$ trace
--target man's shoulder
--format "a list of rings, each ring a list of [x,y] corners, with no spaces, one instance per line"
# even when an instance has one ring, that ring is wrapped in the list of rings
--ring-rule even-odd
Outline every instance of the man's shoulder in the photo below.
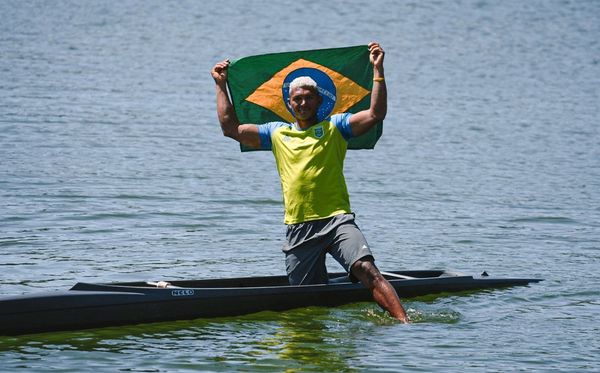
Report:
[[[260,141],[261,143],[261,148],[265,150],[270,150],[272,147],[272,143],[271,138],[276,131],[281,128],[291,128],[291,124],[286,122],[278,121],[274,121],[258,125]]]
[[[349,118],[354,114],[347,112],[342,113],[332,114],[329,119],[331,121],[335,123],[336,122],[345,121],[349,120]]]
[[[348,140],[353,137],[352,130],[350,124],[350,119],[353,114],[351,113],[341,113],[337,114],[333,114],[328,120],[337,128],[344,138],[344,139]]]
[[[292,124],[286,122],[280,121],[274,121],[265,123],[259,125],[259,127],[263,129],[272,131],[278,128],[282,127],[291,128]]]
[[[259,133],[261,133],[265,135],[270,135],[274,133],[277,129],[282,128],[291,128],[292,125],[289,123],[281,121],[271,121],[273,122],[269,122],[258,125],[259,129]]]

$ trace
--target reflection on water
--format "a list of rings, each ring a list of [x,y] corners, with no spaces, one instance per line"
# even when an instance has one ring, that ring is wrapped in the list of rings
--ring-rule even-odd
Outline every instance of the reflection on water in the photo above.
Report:
[[[364,340],[371,338],[381,328],[398,328],[399,333],[411,326],[400,324],[372,303],[359,303],[335,308],[310,307],[283,312],[264,312],[241,317],[206,319],[85,330],[81,331],[49,333],[16,337],[0,337],[0,352],[13,352],[17,361],[10,365],[36,368],[40,358],[51,358],[56,354],[71,351],[80,353],[72,356],[74,366],[89,356],[115,362],[126,356],[150,367],[161,368],[226,370],[249,366],[293,372],[298,371],[357,371],[356,364],[364,352]],[[405,302],[410,316],[415,323],[456,323],[460,317],[458,313],[438,304],[434,301]]]
[[[280,322],[281,328],[275,336],[281,343],[281,349],[278,355],[282,360],[286,361],[286,368],[290,371],[302,370],[329,371],[351,371],[349,360],[356,356],[354,342],[351,334],[340,333],[334,320],[331,320],[331,311],[323,308],[315,309],[309,308],[297,311],[291,318],[291,314],[284,315]]]

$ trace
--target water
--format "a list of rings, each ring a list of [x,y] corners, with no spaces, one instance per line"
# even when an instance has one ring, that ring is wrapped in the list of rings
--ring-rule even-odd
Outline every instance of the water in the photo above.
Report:
[[[345,170],[353,208],[383,270],[439,268],[504,276],[543,277],[546,281],[529,287],[404,301],[414,324],[400,326],[369,302],[332,309],[313,308],[238,317],[17,337],[0,337],[0,367],[2,371],[334,371],[598,371],[599,340],[600,140],[598,132],[600,96],[600,3],[596,1],[503,1],[412,2],[347,0],[309,3],[212,1],[198,2],[68,2],[2,1],[0,7],[0,294],[17,294],[68,287],[78,281],[155,280],[284,274],[281,246],[284,232],[280,190],[271,153],[240,154],[235,143],[221,136],[216,120],[213,84],[208,72],[216,61],[259,53],[356,45],[377,39],[386,49],[386,78],[390,92],[384,135],[374,151],[350,151]]]

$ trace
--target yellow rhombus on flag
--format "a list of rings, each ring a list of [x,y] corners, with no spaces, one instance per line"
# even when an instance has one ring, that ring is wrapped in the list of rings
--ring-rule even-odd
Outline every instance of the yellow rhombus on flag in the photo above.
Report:
[[[298,76],[309,75],[317,82],[323,101],[318,113],[320,121],[336,113],[361,111],[369,107],[373,73],[369,58],[368,46],[363,46],[279,53],[260,55],[243,58],[232,62],[229,68],[228,86],[236,113],[241,123],[260,124],[273,121],[295,122],[294,118],[286,103],[288,98],[289,83]],[[383,122],[380,122],[368,133],[349,140],[348,149],[372,149],[381,135]],[[253,150],[242,146],[242,151]]]

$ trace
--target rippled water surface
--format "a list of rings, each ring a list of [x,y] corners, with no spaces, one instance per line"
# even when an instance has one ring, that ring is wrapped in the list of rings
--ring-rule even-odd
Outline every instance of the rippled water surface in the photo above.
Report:
[[[485,270],[496,276],[539,277],[546,281],[529,287],[405,300],[413,325],[398,325],[370,302],[331,309],[311,308],[238,317],[0,338],[1,371],[284,371],[598,371],[600,296],[600,135],[600,1],[418,1],[239,2],[227,1],[144,1],[1,1],[0,6],[0,295],[68,288],[76,282],[206,278],[283,274],[281,194],[272,156],[269,152],[240,153],[236,144],[222,136],[216,120],[213,84],[208,71],[219,60],[269,52],[336,47],[380,41],[386,51],[386,79],[389,89],[389,110],[383,137],[374,151],[350,151],[347,157],[346,172],[353,208],[382,269],[447,269],[476,274]]]

